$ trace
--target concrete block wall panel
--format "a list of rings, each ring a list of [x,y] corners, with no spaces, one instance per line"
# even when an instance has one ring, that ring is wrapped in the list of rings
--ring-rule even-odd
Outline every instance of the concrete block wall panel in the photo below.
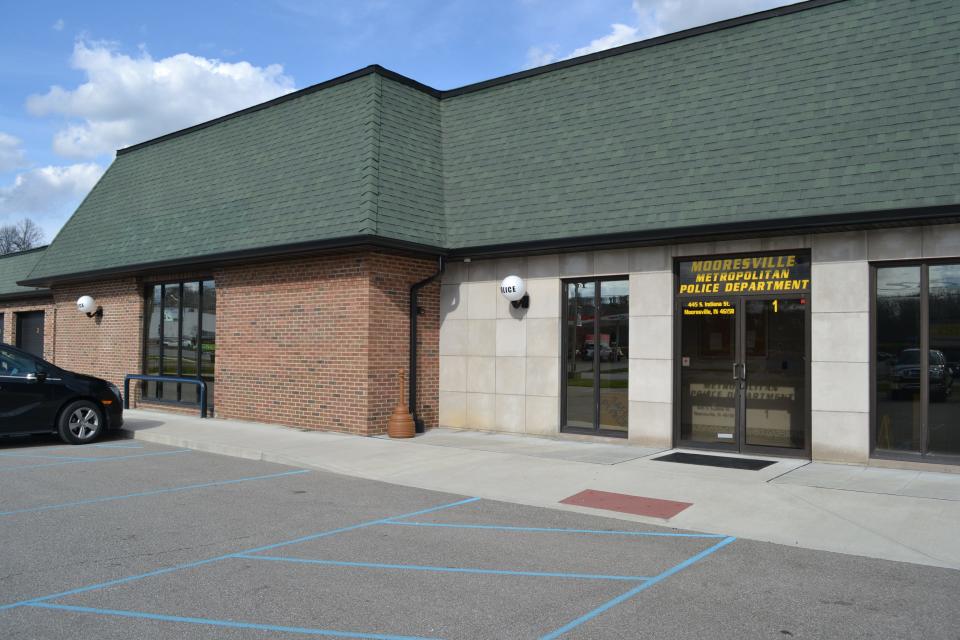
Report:
[[[869,459],[870,421],[869,375],[870,369],[869,264],[891,261],[958,256],[960,252],[960,224],[884,229],[815,235],[812,240],[812,395],[812,455],[814,460],[864,463]]]
[[[440,424],[446,426],[523,433],[551,434],[559,432],[560,284],[561,255],[450,263],[444,276],[440,296]],[[498,283],[511,273],[525,278],[530,299],[530,309],[515,309],[499,294]],[[567,261],[566,269],[580,268],[588,275],[594,268],[594,254],[578,254],[572,261]]]
[[[812,238],[811,295],[811,453],[814,460],[863,463],[869,459],[869,272],[866,236],[863,231],[816,235]]]
[[[637,248],[630,253],[629,262],[631,268],[630,281],[629,415],[628,420],[628,437],[631,441],[648,446],[668,447],[673,444],[673,278],[670,248],[666,247]]]
[[[951,224],[922,227],[922,248],[924,257],[929,258],[949,257],[954,258],[960,257],[960,224]]]
[[[869,262],[960,256],[960,224],[729,240],[621,250],[585,252],[453,265],[444,280],[441,339],[444,356],[451,358],[479,349],[489,353],[488,328],[469,325],[489,317],[490,291],[496,291],[496,280],[512,272],[526,277],[532,306],[525,314],[516,314],[498,295],[494,295],[494,395],[516,395],[516,358],[524,361],[525,432],[555,434],[559,425],[559,349],[561,278],[630,273],[630,399],[629,438],[653,446],[671,446],[673,429],[673,333],[674,325],[673,258],[732,253],[810,249],[812,257],[811,320],[811,444],[813,460],[863,463],[869,459],[869,297]],[[472,404],[481,414],[471,417],[461,365],[451,361],[448,365],[451,376],[441,400],[442,423],[451,426],[508,429],[504,426],[478,427],[489,422],[489,404],[477,400]],[[469,297],[464,291],[480,291],[479,309],[469,314]],[[476,393],[487,393],[488,386],[475,382]],[[501,418],[509,400],[499,404]],[[477,345],[470,346],[471,337],[480,338]],[[541,364],[548,375],[539,375]],[[494,421],[498,414],[494,400]]]

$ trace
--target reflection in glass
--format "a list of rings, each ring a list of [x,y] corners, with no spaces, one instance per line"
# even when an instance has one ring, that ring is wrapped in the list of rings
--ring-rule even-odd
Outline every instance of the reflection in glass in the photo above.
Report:
[[[626,432],[629,406],[628,393],[629,305],[629,280],[609,280],[600,282],[599,333],[594,341],[599,357],[599,427],[605,429]]]
[[[208,409],[212,411],[214,404],[214,381],[216,338],[216,291],[214,281],[203,281],[202,286],[202,305],[200,339],[201,346],[200,351],[200,374],[207,384],[207,397]]]
[[[161,346],[160,341],[160,330],[162,314],[161,301],[161,287],[152,287],[147,296],[146,301],[145,316],[147,320],[145,354],[145,373],[149,375],[159,375]],[[146,382],[142,393],[146,397],[157,397],[157,384],[153,382]]]
[[[216,321],[216,295],[213,281],[195,281],[151,286],[146,290],[145,317],[144,372],[148,374],[192,377],[201,376],[208,381],[208,409],[212,409]],[[199,391],[196,385],[173,383],[145,383],[143,397],[196,404],[199,400]]]
[[[198,373],[199,328],[200,282],[187,282],[183,284],[182,301],[180,347],[181,351],[180,356],[181,368],[180,375],[188,377],[196,377]],[[180,384],[180,401],[194,403],[199,401],[197,386],[189,384]]]
[[[566,389],[566,426],[594,429],[594,350],[596,346],[594,326],[596,311],[594,306],[595,292],[595,282],[588,282],[571,282],[566,284],[566,308],[565,317],[566,344],[565,371]]]
[[[176,283],[163,285],[163,323],[161,369],[162,375],[171,376],[177,376],[179,372],[179,348],[180,286]],[[162,382],[161,398],[174,401],[179,400],[177,383]]]
[[[724,314],[703,314],[700,308],[681,309],[681,348],[680,389],[681,399],[680,440],[710,443],[736,443],[736,382],[733,378],[733,365],[735,361],[735,308],[727,303]],[[698,301],[692,304],[707,304],[708,301]]]
[[[804,449],[805,418],[805,306],[800,299],[779,299],[775,300],[746,300],[745,305],[746,409],[745,436],[747,445],[773,446]]]
[[[954,387],[960,375],[960,264],[947,265],[930,265],[929,270],[929,374],[930,400],[928,414],[929,425],[928,434],[930,453],[960,455],[960,395],[954,392]]]
[[[913,451],[921,451],[920,342],[921,267],[916,266],[878,268],[876,272],[876,351],[875,356],[877,411],[876,417],[877,431],[876,437],[878,449]]]

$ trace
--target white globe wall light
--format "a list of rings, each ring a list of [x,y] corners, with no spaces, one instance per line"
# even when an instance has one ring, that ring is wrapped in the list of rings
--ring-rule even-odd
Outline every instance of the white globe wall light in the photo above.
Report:
[[[514,275],[509,275],[500,283],[500,291],[504,298],[509,301],[514,308],[529,308],[529,297],[526,292],[526,286],[524,280],[518,276]]]
[[[77,308],[78,312],[86,314],[87,318],[101,317],[103,312],[101,307],[97,306],[93,297],[85,295],[80,297],[77,301]]]

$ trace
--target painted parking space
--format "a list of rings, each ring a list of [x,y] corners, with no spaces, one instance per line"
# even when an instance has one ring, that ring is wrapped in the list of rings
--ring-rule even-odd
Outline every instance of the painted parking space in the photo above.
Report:
[[[856,637],[858,628],[884,629],[877,637],[938,637],[937,631],[953,624],[948,601],[958,584],[957,573],[735,540],[722,534],[682,531],[576,513],[442,494],[331,474],[193,452],[187,455],[145,456],[120,462],[58,467],[5,477],[3,496],[12,491],[22,504],[0,519],[0,542],[5,550],[0,585],[0,638],[282,638],[286,637],[407,638],[637,638],[655,628],[657,637],[786,637],[812,628],[807,637]],[[172,448],[142,443],[121,455],[166,452]],[[67,455],[87,455],[87,447],[59,449]],[[815,618],[795,615],[799,607],[815,612]],[[30,491],[35,485],[44,488],[43,500]],[[16,448],[15,453],[37,453],[33,448]],[[47,447],[38,455],[59,455]]]
[[[478,502],[474,497],[425,509],[330,530],[181,565],[125,577],[0,606],[0,611],[26,608],[147,621],[337,637],[423,638],[456,636],[481,637],[494,627],[505,637],[557,638],[734,541],[731,537],[651,535],[632,530],[600,530],[462,525],[417,523],[435,536],[505,533],[511,537],[521,534],[589,537],[610,536],[662,543],[667,540],[710,542],[706,548],[652,575],[570,571],[560,559],[552,572],[444,563],[461,555],[427,541],[437,560],[434,564],[349,561],[277,555],[281,550],[305,546],[379,529],[398,531],[404,522],[418,522],[414,518]],[[323,596],[322,605],[290,608],[286,594],[308,583]],[[484,544],[488,562],[504,563],[503,546]],[[463,602],[482,603],[466,625],[460,608]],[[261,595],[252,605],[245,595],[250,584],[263,584]],[[372,593],[384,595],[365,606],[357,606]],[[164,609],[157,608],[157,594],[175,594],[164,598]],[[370,548],[366,542],[352,543],[361,550]],[[570,609],[584,609],[580,615],[571,615]],[[558,599],[576,605],[557,606]],[[397,609],[411,613],[406,617],[397,615]],[[203,598],[212,591],[216,598]]]
[[[38,512],[54,509],[144,496],[167,491],[184,491],[194,488],[208,488],[270,474],[270,470],[254,474],[234,471],[231,463],[217,457],[209,458],[195,455],[188,449],[118,441],[83,447],[27,446],[0,448],[0,481],[5,489],[0,494],[0,518],[17,513]],[[118,483],[103,482],[112,475],[122,479]],[[277,464],[272,472],[280,473],[290,470]]]

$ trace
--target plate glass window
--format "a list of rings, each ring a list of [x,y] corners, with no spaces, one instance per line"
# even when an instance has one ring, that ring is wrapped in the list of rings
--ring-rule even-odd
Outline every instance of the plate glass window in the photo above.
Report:
[[[145,374],[184,377],[201,377],[206,381],[208,410],[212,410],[214,403],[213,389],[214,359],[216,344],[216,289],[212,280],[164,283],[149,286],[146,292],[144,362]],[[148,382],[143,385],[144,399],[193,404],[199,403],[199,390],[196,385],[168,382],[158,383]]]
[[[563,361],[564,378],[563,391],[563,431],[583,433],[597,433],[614,436],[626,436],[629,404],[628,392],[629,312],[629,281],[625,278],[570,280],[564,283],[564,314]]]
[[[960,264],[938,263],[908,265],[880,266],[876,269],[873,359],[874,375],[874,412],[875,443],[877,451],[938,458],[946,456],[955,461],[960,454],[960,397],[954,392],[960,373]]]

